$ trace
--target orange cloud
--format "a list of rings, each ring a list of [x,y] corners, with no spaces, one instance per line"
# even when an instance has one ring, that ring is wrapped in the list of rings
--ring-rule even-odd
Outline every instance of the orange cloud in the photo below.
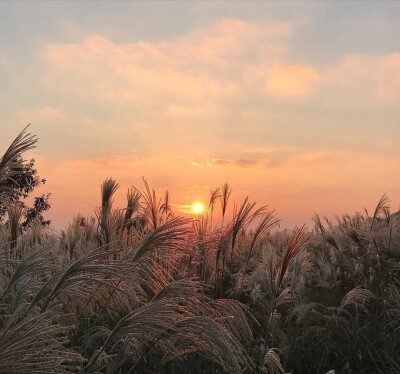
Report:
[[[71,91],[86,98],[114,103],[124,101],[148,105],[150,99],[164,106],[168,105],[167,113],[174,116],[198,111],[195,106],[210,110],[215,105],[215,100],[224,100],[241,95],[243,85],[240,78],[249,63],[267,57],[273,63],[282,59],[286,48],[286,41],[291,31],[289,23],[277,22],[266,25],[238,20],[225,19],[207,27],[196,28],[184,35],[175,38],[170,41],[117,44],[99,35],[93,35],[76,44],[47,44],[42,51],[41,55],[46,67],[43,83],[49,90],[62,86],[64,91]]]
[[[269,72],[269,76],[266,82],[266,90],[273,95],[281,97],[307,97],[311,92],[315,84],[319,79],[319,75],[315,69],[311,67],[302,65],[293,65],[289,66],[280,66],[272,68]]]
[[[206,165],[211,166],[224,166],[229,165],[241,167],[247,167],[252,166],[257,164],[258,162],[257,160],[243,159],[236,160],[224,159],[210,159],[212,160],[207,160]]]
[[[37,162],[41,175],[47,178],[48,182],[44,190],[51,191],[53,204],[52,215],[56,227],[62,227],[75,213],[91,214],[100,200],[100,184],[106,178],[112,176],[120,183],[121,188],[116,197],[116,204],[122,207],[125,203],[125,191],[132,185],[142,187],[141,177],[145,176],[151,185],[161,194],[165,189],[169,189],[173,203],[181,206],[190,205],[195,201],[208,202],[210,189],[217,187],[227,181],[234,187],[235,199],[239,200],[248,195],[261,204],[268,204],[277,209],[279,216],[284,219],[285,225],[293,222],[295,216],[311,217],[314,211],[329,215],[340,213],[341,202],[345,201],[347,206],[343,205],[344,212],[363,208],[364,204],[374,203],[385,191],[394,197],[399,193],[400,177],[400,164],[398,159],[360,152],[339,150],[320,149],[311,151],[303,151],[291,155],[273,168],[268,166],[265,159],[259,159],[257,163],[251,163],[251,167],[238,167],[242,161],[220,160],[212,160],[213,167],[205,160],[193,166],[188,156],[166,153],[149,156],[139,154],[123,155],[115,155],[111,157],[69,160],[56,162],[38,156]],[[354,202],[348,200],[350,195],[354,197]],[[357,191],[357,196],[352,195],[352,191]]]

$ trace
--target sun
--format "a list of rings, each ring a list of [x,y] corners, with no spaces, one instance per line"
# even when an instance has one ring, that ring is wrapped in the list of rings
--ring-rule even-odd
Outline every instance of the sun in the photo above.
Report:
[[[197,214],[199,214],[203,212],[204,210],[204,205],[202,203],[198,202],[197,202],[192,205],[192,211]]]

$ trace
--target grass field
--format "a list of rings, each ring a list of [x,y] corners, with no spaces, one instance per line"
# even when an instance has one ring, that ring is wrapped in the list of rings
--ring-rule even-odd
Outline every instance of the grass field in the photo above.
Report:
[[[9,198],[11,191],[4,185],[21,167],[20,155],[35,146],[36,139],[23,131],[0,160],[0,200],[7,209],[7,222],[0,226],[0,373],[314,373],[400,373],[400,296],[398,283],[400,252],[400,215],[390,213],[387,196],[382,196],[374,212],[338,217],[332,222],[317,216],[313,217],[314,226],[283,230],[279,225],[279,214],[255,205],[248,199],[235,204],[231,199],[231,187],[227,184],[211,192],[208,206],[193,218],[181,218],[172,211],[169,195],[157,196],[147,183],[129,190],[125,207],[113,206],[113,196],[119,187],[113,179],[106,179],[101,187],[101,199],[92,217],[77,216],[60,234],[35,222],[25,230],[20,230],[22,208]],[[226,213],[228,206],[234,206],[233,216]]]

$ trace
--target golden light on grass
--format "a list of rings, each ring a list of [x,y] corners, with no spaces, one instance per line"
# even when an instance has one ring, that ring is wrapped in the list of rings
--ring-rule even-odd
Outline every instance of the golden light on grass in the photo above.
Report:
[[[202,203],[198,202],[197,202],[192,205],[192,210],[195,214],[199,214],[203,212],[204,210],[204,205]]]

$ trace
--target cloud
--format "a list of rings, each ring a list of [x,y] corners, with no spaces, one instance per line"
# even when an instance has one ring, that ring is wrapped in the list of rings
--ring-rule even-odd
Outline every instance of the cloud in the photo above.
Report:
[[[306,97],[310,95],[316,82],[319,80],[319,75],[315,69],[311,67],[302,65],[293,65],[291,66],[280,66],[272,68],[269,73],[269,77],[266,83],[266,89],[273,95],[280,97]]]
[[[285,59],[288,39],[292,31],[291,24],[282,22],[272,22],[265,24],[232,19],[225,19],[203,27],[197,27],[180,36],[158,42],[142,41],[130,43],[117,43],[100,35],[90,35],[79,43],[65,44],[47,43],[41,52],[41,57],[45,67],[42,81],[46,90],[53,92],[61,86],[68,105],[75,110],[71,98],[87,105],[94,120],[105,122],[100,113],[107,115],[115,122],[115,138],[129,117],[148,124],[145,129],[138,129],[134,139],[140,139],[136,148],[144,151],[180,149],[184,152],[213,148],[222,138],[233,147],[236,140],[232,139],[238,132],[228,131],[233,116],[238,122],[253,121],[247,126],[248,132],[256,136],[268,128],[256,113],[252,118],[247,114],[261,112],[237,105],[245,100],[248,92],[253,92],[263,100],[275,92],[259,89],[260,81],[249,81],[246,76],[250,66],[266,60],[273,66]],[[127,136],[118,140],[118,144],[125,144]],[[285,100],[285,96],[279,95],[279,99]]]
[[[356,102],[360,100],[366,101],[372,103],[377,100],[381,103],[394,103],[400,101],[400,53],[392,53],[383,55],[375,55],[349,54],[343,57],[339,63],[328,67],[323,70],[323,81],[326,88],[337,90],[337,95],[344,95]]]
[[[292,24],[279,22],[258,23],[234,19],[224,19],[211,24],[193,28],[178,36],[160,41],[138,41],[127,43],[116,42],[101,35],[90,35],[76,43],[49,43],[44,46],[40,55],[43,66],[41,79],[46,95],[58,98],[51,106],[69,114],[63,122],[79,128],[78,137],[92,149],[98,144],[108,153],[112,152],[111,140],[126,152],[133,149],[145,152],[161,151],[190,152],[192,156],[202,150],[211,152],[210,158],[253,159],[249,156],[233,154],[240,147],[269,145],[316,146],[337,145],[350,140],[344,124],[350,122],[353,108],[360,110],[368,104],[368,111],[378,111],[382,105],[396,102],[400,96],[398,65],[399,54],[377,56],[356,54],[345,56],[324,66],[295,57],[290,48],[296,30]],[[372,127],[374,116],[360,117],[348,131],[355,133],[354,127],[361,126],[360,121]],[[286,155],[270,155],[266,161],[270,166],[279,164]],[[223,152],[215,154],[209,150],[220,149],[223,141]],[[83,117],[93,124],[80,126]],[[147,124],[133,128],[132,122]]]
[[[257,162],[256,160],[240,159],[236,161],[236,165],[243,167],[245,167],[252,166],[257,164]]]
[[[290,24],[282,22],[273,22],[266,25],[227,18],[207,27],[196,28],[169,41],[152,42],[116,43],[100,35],[91,35],[80,43],[72,44],[46,44],[41,53],[46,68],[43,82],[50,91],[62,85],[63,89],[92,100],[115,103],[123,101],[149,105],[149,98],[168,107],[165,112],[173,115],[198,112],[199,104],[208,110],[213,107],[214,99],[225,100],[241,95],[243,87],[242,77],[248,65],[267,58],[272,64],[283,59],[286,49],[286,42],[291,32]],[[277,79],[284,80],[288,86],[292,78],[297,80],[289,93],[309,86],[304,82],[313,79],[310,70],[295,68],[296,71],[278,71],[271,76],[280,75]],[[276,88],[270,90],[270,94],[276,95]],[[279,91],[277,96],[284,96]]]
[[[228,166],[226,165],[237,167],[249,167],[257,164],[258,162],[257,160],[243,159],[236,160],[224,159],[211,159],[206,161],[206,165],[209,166]]]
[[[212,160],[208,160],[206,164],[210,166],[217,166],[230,165],[232,164],[232,160],[226,159],[210,159]]]
[[[65,114],[60,110],[50,106],[46,105],[42,107],[26,110],[18,110],[14,111],[14,117],[18,122],[25,123],[31,123],[37,125],[53,123],[53,124],[62,121],[66,118]]]
[[[142,175],[146,178],[160,196],[166,188],[170,191],[172,202],[178,206],[190,205],[195,201],[208,202],[211,188],[218,187],[227,181],[233,186],[235,199],[240,200],[248,195],[261,204],[271,204],[279,209],[279,214],[285,218],[292,217],[294,207],[299,209],[306,217],[310,217],[315,210],[325,214],[340,213],[338,202],[346,199],[346,212],[350,209],[361,209],[366,202],[377,199],[385,192],[392,194],[400,192],[396,186],[400,185],[400,164],[398,159],[362,152],[326,149],[314,149],[294,153],[273,167],[266,166],[266,159],[244,160],[217,159],[200,162],[198,166],[192,165],[187,156],[170,153],[147,155],[139,154],[121,155],[117,154],[111,157],[85,158],[57,162],[37,155],[37,165],[41,175],[48,180],[44,191],[51,191],[53,204],[52,214],[56,227],[62,227],[75,213],[92,214],[94,208],[100,201],[100,185],[105,178],[113,177],[120,183],[121,187],[116,196],[116,205],[121,207],[125,205],[125,190],[132,186],[143,188]],[[357,191],[358,195],[352,203],[347,198],[351,191]],[[238,167],[247,165],[252,167]]]
[[[324,67],[319,67],[309,63],[289,61],[289,42],[294,28],[288,23],[278,22],[263,24],[232,19],[225,19],[205,27],[198,27],[170,40],[157,42],[141,41],[130,43],[116,43],[100,35],[90,35],[80,43],[68,44],[47,43],[41,51],[41,57],[45,67],[42,82],[48,90],[53,91],[63,87],[63,93],[71,93],[91,101],[116,105],[123,103],[131,104],[148,113],[159,112],[171,117],[183,117],[207,115],[219,115],[224,107],[244,98],[250,93],[261,99],[270,96],[282,100],[306,99],[324,90],[339,95],[344,94],[350,97],[357,93],[357,99],[376,99],[393,102],[400,98],[400,53],[377,55],[347,54],[340,60]]]

